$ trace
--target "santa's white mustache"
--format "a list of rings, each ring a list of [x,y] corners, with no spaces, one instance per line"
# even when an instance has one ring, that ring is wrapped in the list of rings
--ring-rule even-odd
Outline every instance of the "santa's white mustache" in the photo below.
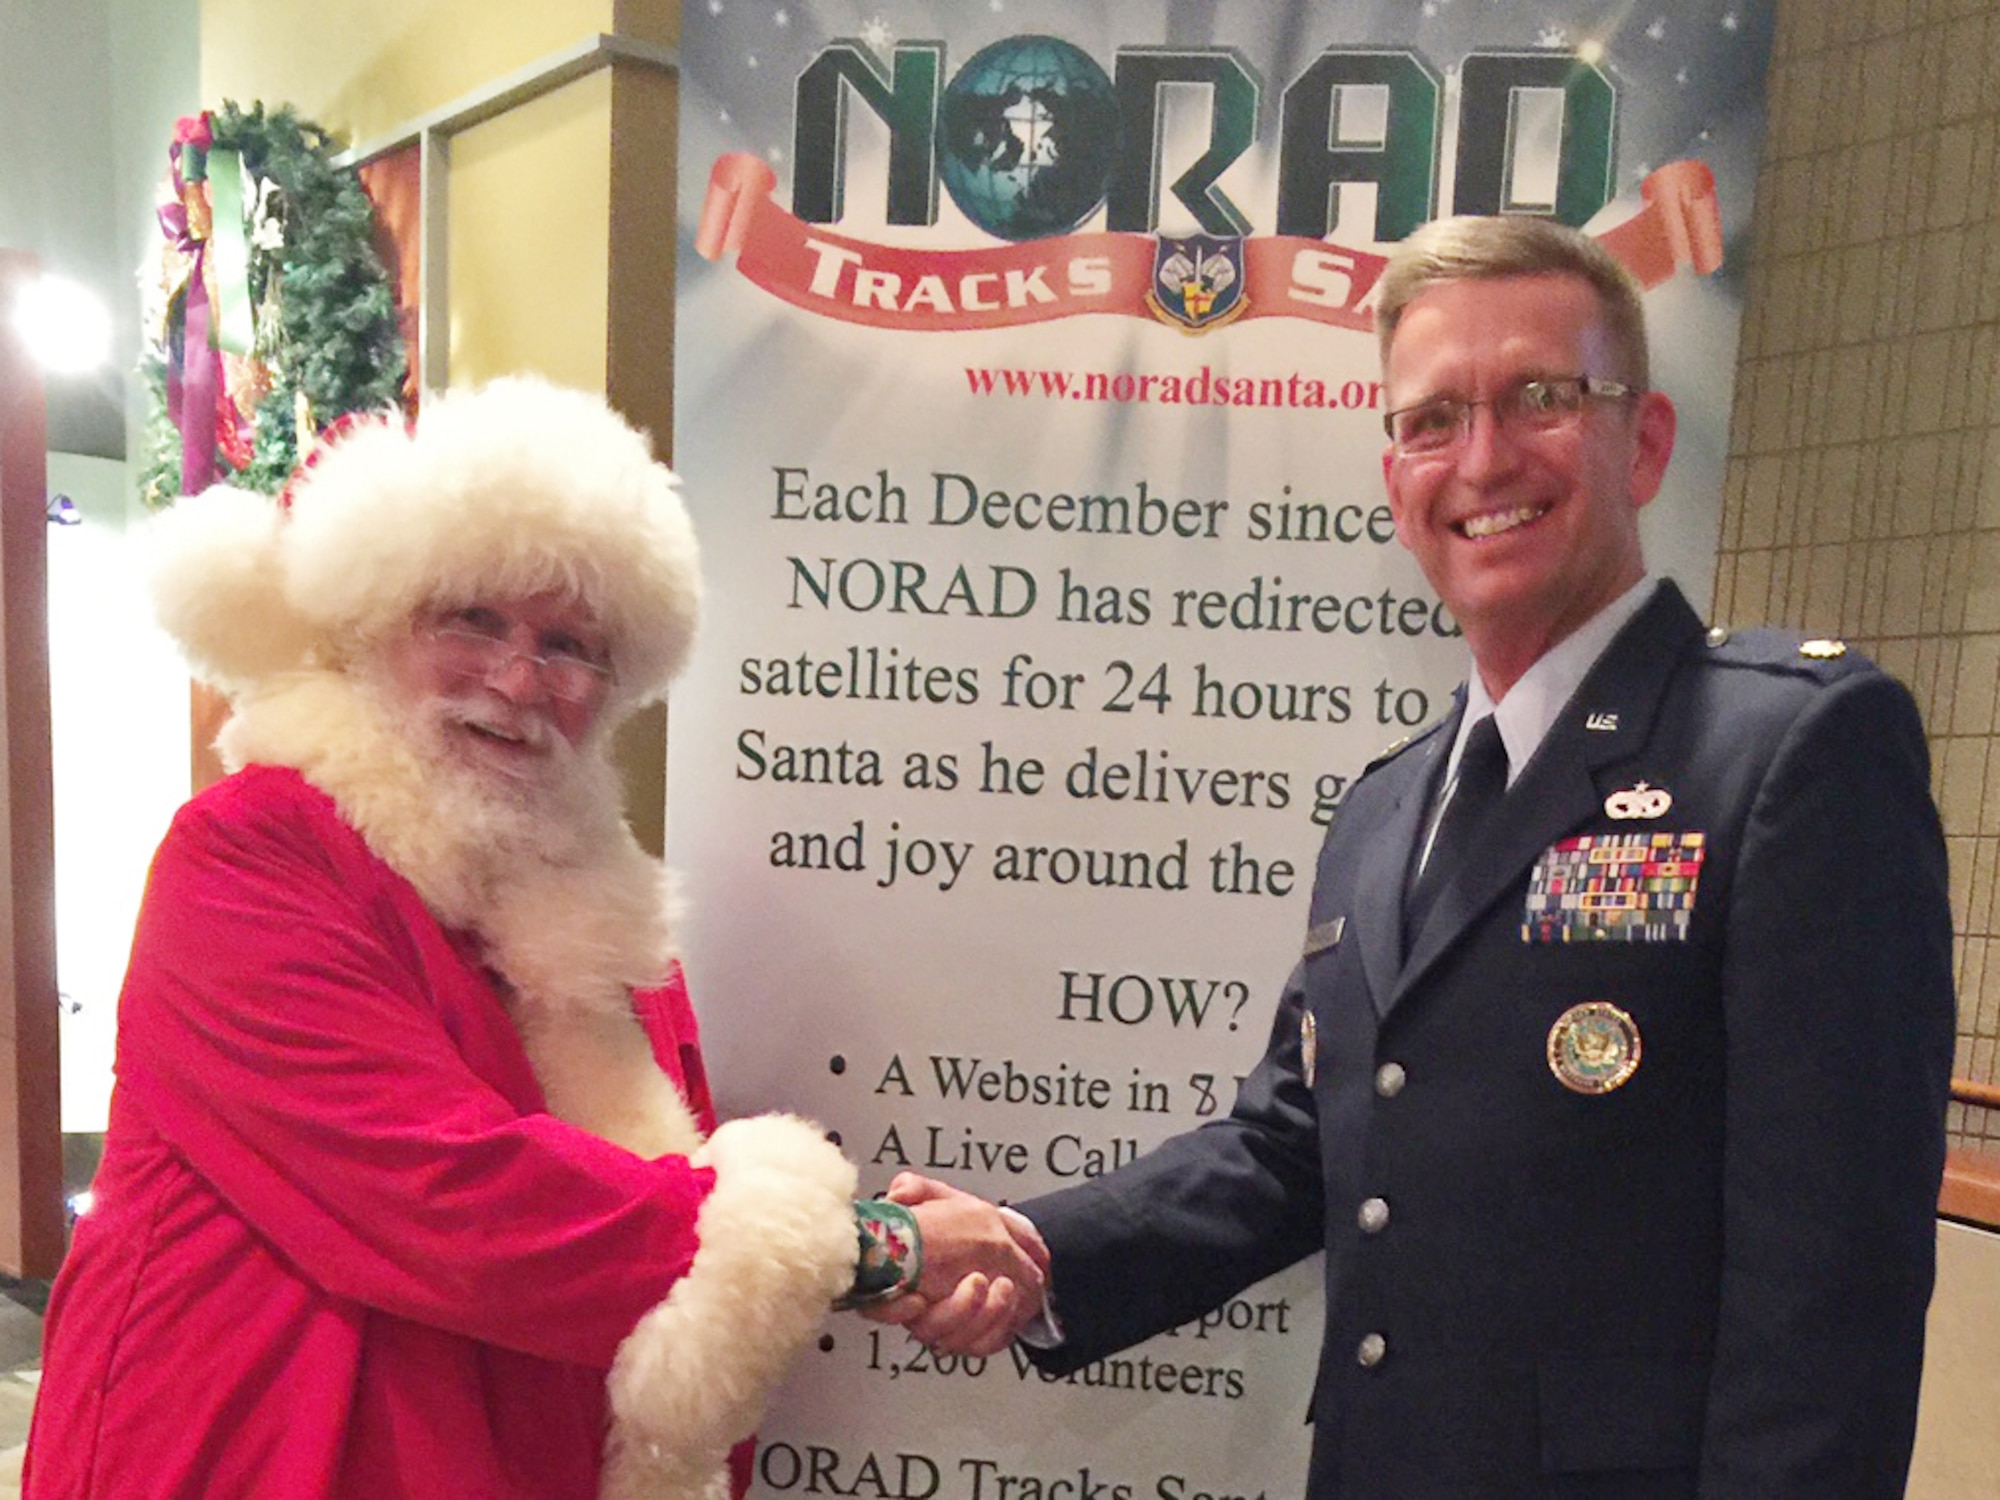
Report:
[[[498,712],[478,704],[440,705],[437,716],[440,726],[446,730],[461,729],[529,751],[529,758],[540,759],[545,765],[551,760],[565,766],[574,756],[574,748],[550,721],[536,716]],[[529,765],[524,764],[515,775],[527,780],[536,774]]]

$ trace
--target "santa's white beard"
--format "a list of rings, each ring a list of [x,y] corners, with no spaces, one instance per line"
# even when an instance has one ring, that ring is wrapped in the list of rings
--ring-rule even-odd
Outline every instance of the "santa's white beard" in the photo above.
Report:
[[[291,766],[332,799],[375,854],[408,879],[443,926],[477,935],[490,965],[521,995],[536,995],[559,1006],[630,1015],[630,991],[663,982],[673,958],[670,882],[658,861],[642,851],[623,821],[619,782],[608,756],[609,725],[601,725],[578,746],[550,747],[549,755],[502,755],[503,775],[479,745],[467,745],[463,703],[399,691],[386,674],[351,668],[298,673],[240,701],[218,742],[232,767],[258,762]]]
[[[399,705],[377,685],[377,702],[418,763],[421,779],[436,798],[439,826],[450,831],[469,870],[479,868],[487,886],[528,865],[568,867],[602,846],[607,828],[620,817],[621,792],[600,736],[586,740],[582,747],[573,746],[543,719],[508,728],[511,735],[533,737],[537,755],[503,769],[463,753],[465,725],[486,722],[479,705],[458,700],[431,699],[415,706]]]

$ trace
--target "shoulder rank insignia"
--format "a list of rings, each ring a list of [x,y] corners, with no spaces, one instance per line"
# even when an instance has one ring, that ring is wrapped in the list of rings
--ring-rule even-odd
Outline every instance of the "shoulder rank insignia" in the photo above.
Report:
[[[1337,948],[1343,937],[1346,918],[1343,914],[1308,929],[1302,949],[1302,958],[1309,958],[1319,953]]]
[[[1802,642],[1798,649],[1800,655],[1808,659],[1823,661],[1835,660],[1845,655],[1848,649],[1844,641],[1836,639],[1819,638]]]

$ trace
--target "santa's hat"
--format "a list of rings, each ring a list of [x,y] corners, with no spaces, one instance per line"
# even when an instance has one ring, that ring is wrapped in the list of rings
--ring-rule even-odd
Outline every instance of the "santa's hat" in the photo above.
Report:
[[[152,523],[154,601],[162,624],[186,651],[196,675],[233,697],[282,672],[340,665],[398,631],[420,610],[560,591],[584,600],[607,639],[615,681],[603,718],[611,723],[662,694],[690,647],[701,601],[697,546],[671,471],[653,459],[649,442],[595,395],[559,388],[537,378],[513,377],[431,398],[415,423],[371,418],[351,424],[320,448],[280,500],[222,486],[183,500]]]

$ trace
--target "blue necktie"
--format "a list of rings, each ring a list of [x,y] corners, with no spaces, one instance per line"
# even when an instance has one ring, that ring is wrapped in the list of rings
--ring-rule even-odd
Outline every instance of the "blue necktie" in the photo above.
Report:
[[[1498,804],[1506,790],[1508,759],[1495,716],[1489,714],[1472,728],[1461,755],[1454,787],[1441,817],[1427,859],[1411,887],[1405,900],[1403,929],[1405,952],[1412,947],[1440,891],[1462,864],[1488,814]]]

